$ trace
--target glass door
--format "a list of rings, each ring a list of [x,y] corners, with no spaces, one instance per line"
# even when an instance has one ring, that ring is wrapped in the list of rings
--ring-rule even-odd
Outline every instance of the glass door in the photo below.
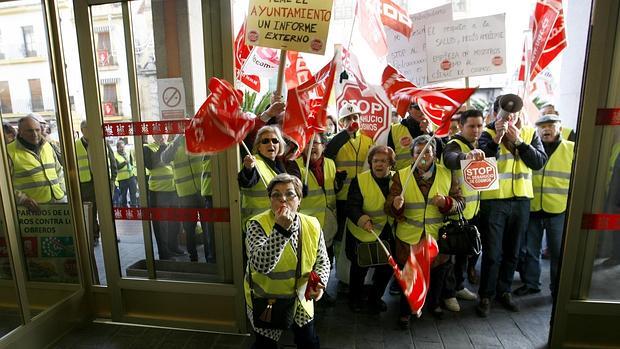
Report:
[[[183,133],[185,126],[207,97],[206,81],[213,76],[231,79],[232,72],[232,38],[230,4],[219,1],[179,1],[141,0],[128,2],[94,2],[90,5],[76,3],[76,17],[89,19],[76,22],[87,118],[82,136],[86,134],[92,176],[93,212],[89,225],[95,227],[92,241],[93,305],[96,315],[118,321],[178,327],[241,332],[245,331],[244,302],[242,288],[242,245],[239,222],[230,222],[230,217],[238,216],[237,194],[229,191],[230,173],[237,173],[237,150],[212,156],[193,156],[186,153]]]

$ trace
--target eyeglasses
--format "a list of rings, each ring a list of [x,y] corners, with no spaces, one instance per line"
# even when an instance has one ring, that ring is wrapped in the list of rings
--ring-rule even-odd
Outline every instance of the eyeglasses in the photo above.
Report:
[[[278,144],[281,142],[276,138],[265,138],[261,140],[261,144],[266,145],[270,143],[274,144]]]
[[[273,199],[280,201],[284,198],[288,201],[292,200],[297,197],[297,194],[294,192],[288,192],[284,193],[278,192],[273,192],[270,197]]]

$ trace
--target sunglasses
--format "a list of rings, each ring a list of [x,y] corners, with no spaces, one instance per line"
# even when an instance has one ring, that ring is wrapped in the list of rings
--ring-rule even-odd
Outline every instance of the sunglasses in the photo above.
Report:
[[[269,139],[270,138],[264,138],[266,139],[262,139],[260,143],[264,145],[266,145],[270,143],[275,144],[279,144],[280,142],[277,138],[273,138]]]

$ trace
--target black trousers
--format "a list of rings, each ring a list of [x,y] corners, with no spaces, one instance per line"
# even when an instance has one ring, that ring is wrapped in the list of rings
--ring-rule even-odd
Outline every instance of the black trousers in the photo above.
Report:
[[[80,189],[81,199],[83,203],[88,202],[92,203],[92,210],[93,230],[93,236],[94,240],[98,240],[100,236],[100,228],[98,220],[97,206],[95,194],[94,183],[92,180],[87,182],[80,182]]]
[[[153,231],[158,249],[159,259],[168,259],[172,256],[171,252],[179,249],[178,242],[178,235],[180,227],[179,222],[171,221],[152,221]],[[178,205],[178,198],[175,191],[165,192],[149,191],[149,206],[158,208],[175,207]]]
[[[320,345],[319,338],[316,333],[314,323],[314,319],[307,324],[301,327],[294,323],[291,327],[294,335],[294,341],[298,349],[319,349]],[[278,343],[274,340],[254,332],[256,341],[252,347],[254,349],[278,349]]]
[[[187,250],[190,256],[190,260],[197,261],[198,255],[196,245],[196,230],[197,222],[191,221],[184,221],[182,225],[186,235]],[[179,208],[204,208],[205,206],[204,198],[198,193],[196,193],[191,195],[183,197],[179,197]],[[205,252],[205,256],[208,256],[207,239],[204,239]],[[204,234],[207,228],[206,222],[200,222]]]

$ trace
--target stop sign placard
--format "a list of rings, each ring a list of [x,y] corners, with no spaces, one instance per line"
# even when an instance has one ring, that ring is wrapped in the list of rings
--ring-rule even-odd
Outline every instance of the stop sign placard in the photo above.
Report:
[[[462,160],[461,164],[463,180],[469,189],[479,191],[499,189],[498,172],[495,158],[487,158],[483,160]]]
[[[342,92],[337,96],[336,101],[338,110],[347,101],[356,105],[360,108],[361,114],[360,126],[363,133],[375,140],[380,137],[382,133],[388,132],[391,120],[390,109],[389,105],[376,94],[372,94],[364,96],[357,85],[349,82],[345,82],[342,88]]]

